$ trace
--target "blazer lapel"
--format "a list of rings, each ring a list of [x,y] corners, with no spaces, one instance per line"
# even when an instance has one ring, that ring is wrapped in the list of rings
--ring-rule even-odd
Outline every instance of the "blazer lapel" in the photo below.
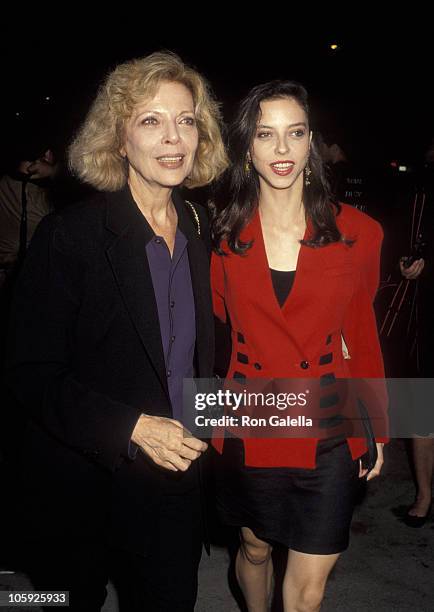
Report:
[[[263,235],[259,212],[257,209],[250,222],[243,231],[241,235],[241,240],[245,242],[249,242],[253,239],[253,244],[247,253],[245,260],[245,264],[249,270],[254,271],[254,276],[246,269],[246,281],[250,287],[249,279],[254,278],[254,283],[251,287],[261,304],[262,309],[266,307],[270,310],[270,316],[272,316],[286,326],[287,322],[284,313],[289,302],[293,300],[296,293],[299,282],[301,269],[303,265],[305,247],[301,246],[298,257],[296,274],[294,284],[283,308],[281,308],[275,294],[268,262]]]
[[[294,310],[303,309],[303,303],[306,298],[306,292],[310,291],[309,283],[321,281],[321,272],[324,266],[324,258],[321,249],[308,247],[301,245],[298,257],[294,283],[290,293],[281,309],[275,294],[265,248],[259,212],[257,209],[253,217],[241,234],[241,239],[246,242],[253,240],[253,245],[241,263],[245,267],[244,274],[246,289],[249,293],[252,301],[256,304],[260,311],[268,310],[270,316],[275,320],[301,353],[302,351],[295,338],[293,323],[293,316]],[[309,222],[304,237],[305,240],[312,230]]]
[[[107,221],[106,226],[112,233],[116,234],[115,238],[107,248],[106,253],[125,305],[131,319],[164,390],[169,397],[157,306],[146,251],[146,244],[153,234],[152,230],[140,212],[132,198],[128,187],[119,192],[107,194]]]
[[[246,260],[250,269],[255,271],[254,277],[256,286],[254,290],[260,296],[268,296],[266,301],[274,311],[274,314],[279,313],[287,323],[293,309],[301,304],[299,299],[305,299],[306,282],[311,283],[313,279],[321,279],[321,273],[325,265],[323,249],[308,247],[301,244],[298,256],[294,283],[290,293],[282,308],[280,306],[275,295],[265,247],[259,211],[257,210],[249,223],[241,234],[241,239],[247,242],[253,239],[254,243],[247,256]],[[308,222],[303,239],[307,239],[312,230],[312,224]]]

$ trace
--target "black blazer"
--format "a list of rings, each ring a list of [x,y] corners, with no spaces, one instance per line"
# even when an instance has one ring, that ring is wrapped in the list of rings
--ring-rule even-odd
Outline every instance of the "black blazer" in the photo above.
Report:
[[[132,199],[129,188],[113,193],[99,194],[94,200],[44,218],[34,235],[17,288],[13,307],[11,348],[7,382],[22,410],[29,418],[25,441],[19,443],[22,453],[21,485],[31,491],[41,508],[53,507],[49,522],[61,513],[77,516],[92,529],[92,516],[98,519],[109,510],[113,537],[120,545],[142,552],[147,540],[146,519],[157,510],[160,493],[170,479],[186,480],[182,474],[160,469],[139,452],[133,461],[128,456],[130,436],[141,413],[171,416],[157,308],[145,248],[152,231]],[[201,236],[191,210],[176,190],[173,196],[179,227],[186,237],[196,312],[196,376],[212,377],[214,334],[209,278],[209,244],[207,214],[195,204],[199,217]]]

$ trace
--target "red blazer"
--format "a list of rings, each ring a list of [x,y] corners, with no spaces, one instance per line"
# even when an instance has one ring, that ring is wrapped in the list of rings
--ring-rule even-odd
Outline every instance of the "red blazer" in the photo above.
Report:
[[[284,306],[280,308],[274,292],[266,254],[258,210],[241,234],[242,241],[255,241],[245,256],[234,255],[224,242],[223,246],[226,256],[213,255],[211,269],[214,310],[216,316],[225,321],[228,312],[232,329],[232,354],[227,378],[243,375],[247,378],[317,378],[332,371],[336,378],[384,378],[384,369],[372,303],[378,286],[380,253],[383,234],[381,226],[369,216],[350,206],[344,204],[336,219],[338,227],[345,237],[356,241],[351,247],[339,242],[318,249],[301,245],[294,284]],[[244,437],[245,465],[271,467],[283,466],[314,468],[318,438],[269,439]],[[364,438],[347,438],[354,460],[367,450]],[[212,444],[220,453],[223,446],[222,431],[216,430]],[[344,338],[351,358],[343,359],[341,334]],[[387,400],[385,394],[381,406],[381,418],[386,418]],[[332,363],[322,364],[324,356],[332,354]],[[240,363],[239,353],[244,357]],[[387,441],[386,437],[376,441]]]

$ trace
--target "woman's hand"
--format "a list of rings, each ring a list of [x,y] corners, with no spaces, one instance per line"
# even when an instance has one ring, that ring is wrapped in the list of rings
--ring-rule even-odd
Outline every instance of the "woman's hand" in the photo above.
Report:
[[[380,474],[384,462],[383,455],[383,451],[384,443],[376,443],[377,451],[378,455],[377,460],[374,466],[371,471],[362,468],[361,462],[359,459],[359,479],[367,475],[367,481],[371,480]]]
[[[179,421],[164,417],[146,415],[142,414],[137,423],[131,438],[152,461],[161,467],[174,471],[186,471],[194,460],[195,460],[206,450],[208,445],[204,442],[192,436]]]
[[[407,268],[403,267],[406,259],[405,257],[400,259],[400,266],[401,274],[408,280],[414,280],[419,277],[423,269],[425,264],[424,259],[418,259],[414,261],[412,265]]]

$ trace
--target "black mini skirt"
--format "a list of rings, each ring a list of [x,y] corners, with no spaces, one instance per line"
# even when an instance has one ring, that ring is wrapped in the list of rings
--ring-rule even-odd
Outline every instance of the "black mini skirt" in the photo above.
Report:
[[[258,538],[273,544],[280,544],[292,550],[310,554],[332,554],[344,551],[348,546],[351,520],[360,485],[358,460],[353,460],[346,440],[341,438],[319,441],[317,449],[317,465],[315,469],[294,468],[266,468],[248,467],[244,465],[244,446],[240,439],[231,437],[225,439],[222,455],[218,455],[215,460],[216,495],[218,516],[224,525],[250,528]]]

